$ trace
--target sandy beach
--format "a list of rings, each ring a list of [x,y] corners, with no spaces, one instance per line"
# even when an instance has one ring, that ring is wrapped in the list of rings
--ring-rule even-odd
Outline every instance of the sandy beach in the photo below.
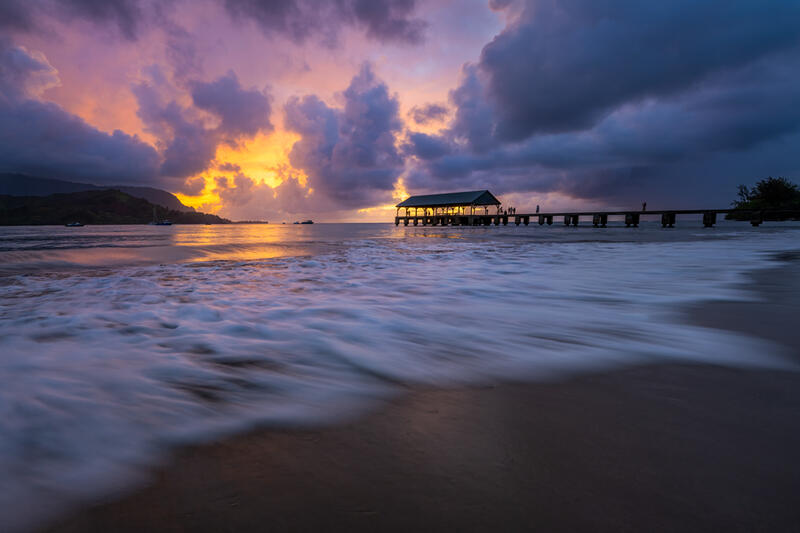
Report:
[[[800,423],[800,373],[742,369],[698,364],[659,364],[581,376],[554,383],[498,383],[491,386],[453,390],[414,390],[365,417],[342,426],[314,430],[302,429],[263,430],[207,446],[182,449],[167,466],[154,472],[151,485],[118,501],[100,502],[63,520],[48,531],[312,531],[336,529],[366,531],[451,530],[634,531],[793,531],[800,521],[796,498],[800,491]],[[763,299],[759,303],[712,302],[688,309],[687,319],[704,325],[747,332],[785,345],[791,354],[800,355],[800,345],[791,310],[800,289],[797,258],[789,254],[781,267],[751,276]]]

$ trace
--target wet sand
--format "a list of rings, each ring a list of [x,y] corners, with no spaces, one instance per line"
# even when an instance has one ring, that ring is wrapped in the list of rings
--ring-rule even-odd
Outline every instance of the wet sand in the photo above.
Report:
[[[121,500],[98,504],[66,518],[51,531],[315,531],[336,529],[366,531],[450,530],[635,531],[796,531],[800,522],[800,460],[800,373],[675,364],[631,368],[544,384],[505,383],[483,388],[413,391],[360,420],[342,426],[318,430],[264,430],[211,445],[180,450],[166,468],[156,471],[151,485]],[[765,302],[712,302],[688,309],[688,320],[703,325],[746,332],[784,344],[800,361],[800,342],[796,320],[800,279],[796,257],[783,266],[754,276]]]

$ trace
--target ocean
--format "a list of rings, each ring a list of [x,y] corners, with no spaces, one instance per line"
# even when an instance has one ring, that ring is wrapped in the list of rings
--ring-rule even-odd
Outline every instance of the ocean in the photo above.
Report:
[[[84,502],[135,488],[175,447],[211,441],[258,427],[312,426],[335,423],[372,409],[382,401],[415,386],[445,387],[513,380],[556,380],[576,374],[650,363],[684,361],[767,368],[795,368],[781,347],[753,337],[690,324],[683,309],[697,302],[759,298],[748,286],[748,273],[774,267],[776,253],[799,249],[800,223],[775,223],[753,228],[748,223],[724,222],[706,230],[698,221],[679,221],[676,229],[662,229],[657,222],[644,222],[640,228],[542,227],[407,227],[384,224],[38,227],[0,228],[0,531],[26,529]]]

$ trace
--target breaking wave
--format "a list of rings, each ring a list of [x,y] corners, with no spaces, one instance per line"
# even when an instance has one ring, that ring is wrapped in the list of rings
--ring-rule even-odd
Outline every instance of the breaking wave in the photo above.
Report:
[[[344,228],[337,232],[319,225],[296,239],[222,242],[117,242],[123,252],[120,266],[99,241],[80,243],[107,262],[98,264],[75,261],[76,247],[18,241],[4,244],[5,276],[0,277],[0,513],[0,529],[21,529],[88,498],[129,488],[174,445],[201,442],[257,426],[329,423],[360,412],[411,384],[452,385],[507,379],[541,380],[620,365],[676,360],[779,367],[786,365],[778,349],[754,338],[680,323],[678,305],[703,300],[755,298],[740,285],[745,271],[770,266],[768,252],[789,248],[796,237],[794,231],[716,233],[714,238],[689,233],[665,243],[660,236],[631,240],[624,234],[590,241],[590,233],[514,233],[514,228],[478,229]],[[164,264],[131,260],[132,255],[161,247],[172,251]]]

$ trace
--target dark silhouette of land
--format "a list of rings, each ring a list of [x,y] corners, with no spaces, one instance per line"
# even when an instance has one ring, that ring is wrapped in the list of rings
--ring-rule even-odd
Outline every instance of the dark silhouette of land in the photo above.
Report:
[[[172,210],[157,206],[144,199],[135,197],[118,190],[98,190],[39,196],[0,196],[0,225],[60,225],[76,222],[95,225],[104,224],[146,224],[153,220],[154,210],[160,220],[166,219],[179,224],[212,224],[229,223],[229,220],[210,214]]]
[[[738,200],[731,204],[737,209],[759,211],[763,211],[763,219],[776,221],[794,219],[800,219],[800,187],[783,177],[775,178],[769,177],[760,181],[751,189],[744,185],[739,185]],[[742,220],[748,220],[749,214],[742,212],[731,212],[726,215],[727,219]]]
[[[118,185],[100,186],[92,184],[66,181],[58,179],[38,177],[13,173],[0,173],[0,195],[21,196],[48,196],[52,194],[57,194],[114,189],[124,192],[136,198],[142,198],[156,205],[170,210],[179,211],[194,212],[194,208],[182,204],[176,196],[164,190],[150,187]]]

